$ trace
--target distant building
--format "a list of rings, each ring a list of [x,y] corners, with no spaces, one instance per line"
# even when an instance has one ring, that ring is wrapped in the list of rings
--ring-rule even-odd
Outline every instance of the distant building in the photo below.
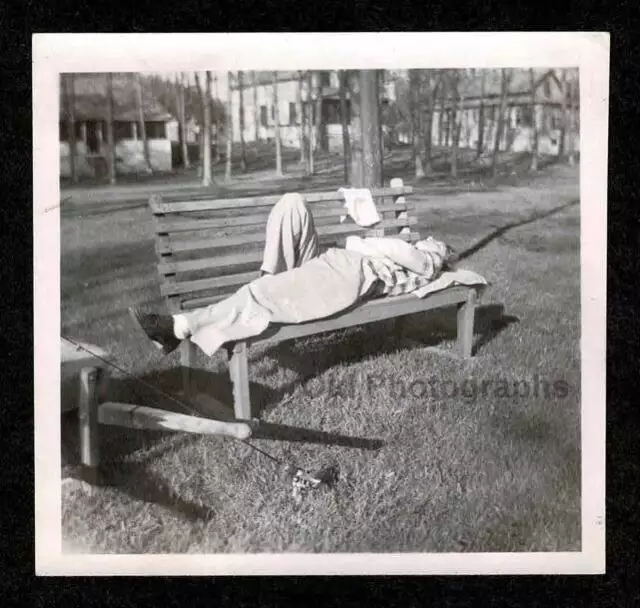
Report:
[[[73,78],[74,92],[74,109],[76,148],[76,168],[79,176],[98,177],[107,173],[107,136],[106,125],[107,115],[106,74],[75,74]],[[130,74],[113,74],[113,118],[117,174],[137,173],[145,169],[143,144],[141,140],[139,115],[132,78]],[[171,143],[167,136],[167,124],[175,119],[157,102],[143,93],[143,113],[151,166],[155,171],[168,171],[172,170]],[[68,118],[68,103],[61,85],[59,124],[60,142],[60,173],[62,177],[70,177]]]
[[[318,85],[322,86],[322,103],[321,136],[325,137],[330,150],[342,150],[342,135],[339,90],[339,76],[337,71],[312,71],[311,86],[306,76],[301,80],[298,72],[290,71],[278,71],[277,78],[280,135],[283,146],[300,148],[300,117],[297,110],[297,100],[299,92],[306,112],[310,110],[314,125]],[[275,133],[274,89],[272,72],[252,72],[243,72],[244,142],[252,142],[257,140],[266,141],[274,139]],[[231,82],[233,138],[235,142],[240,142],[240,118],[239,89],[236,77]],[[393,98],[394,89],[387,85],[385,98]],[[347,120],[350,121],[350,98],[346,94]],[[311,135],[315,138],[315,128]]]
[[[530,72],[525,69],[516,69],[508,90],[505,127],[498,149],[516,152],[530,151],[532,147],[532,127],[534,118],[538,127],[539,143],[539,152],[543,154],[558,155],[562,121],[562,90],[560,80],[556,70],[535,70],[536,105],[532,112]],[[460,105],[461,117],[460,147],[476,149],[480,136],[480,119],[481,107],[484,114],[484,125],[483,148],[488,151],[493,150],[500,99],[500,83],[499,70],[487,75],[483,96],[481,78],[477,73],[474,78],[469,78],[461,90],[462,96]],[[439,102],[435,109],[431,136],[433,145],[446,147],[452,144],[453,132],[454,102],[449,100],[442,106]],[[409,142],[410,137],[408,125],[399,134],[400,141]],[[572,140],[573,150],[579,150],[579,139],[576,134]]]

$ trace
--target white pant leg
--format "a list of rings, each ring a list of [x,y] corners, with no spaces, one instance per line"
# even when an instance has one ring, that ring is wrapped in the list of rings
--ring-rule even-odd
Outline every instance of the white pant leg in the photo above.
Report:
[[[295,192],[284,195],[272,209],[267,222],[266,231],[266,239],[261,270],[270,274],[276,274],[299,266],[318,255],[318,238],[312,216],[307,207],[303,197]]]

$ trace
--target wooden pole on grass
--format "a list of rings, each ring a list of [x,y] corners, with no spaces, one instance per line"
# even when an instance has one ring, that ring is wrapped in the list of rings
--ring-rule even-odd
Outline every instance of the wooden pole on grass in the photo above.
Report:
[[[80,460],[83,471],[84,480],[91,485],[97,485],[99,481],[99,466],[98,415],[99,400],[98,395],[100,372],[99,368],[88,367],[81,370],[80,375],[79,418]]]

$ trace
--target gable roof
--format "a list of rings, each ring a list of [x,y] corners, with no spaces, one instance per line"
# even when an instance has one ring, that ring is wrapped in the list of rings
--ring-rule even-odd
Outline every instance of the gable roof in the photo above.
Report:
[[[534,86],[537,90],[537,95],[540,101],[560,102],[562,97],[559,80],[554,69],[534,69]],[[514,69],[508,90],[510,97],[516,96],[531,97],[531,86],[529,69]],[[499,97],[501,93],[501,77],[500,70],[488,70],[485,81],[485,97]],[[474,77],[468,79],[463,89],[463,93],[466,98],[480,98],[482,94],[482,80],[479,74]],[[544,85],[547,80],[550,84],[549,91],[546,95]]]

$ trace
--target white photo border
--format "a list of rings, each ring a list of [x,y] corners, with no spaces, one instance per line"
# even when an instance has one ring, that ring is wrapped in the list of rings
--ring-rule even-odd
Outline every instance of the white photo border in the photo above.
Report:
[[[415,574],[596,574],[605,573],[605,447],[607,179],[609,71],[609,33],[501,33],[171,34],[38,34],[33,36],[34,228],[34,327],[36,575],[394,575]],[[60,251],[58,89],[60,72],[89,72],[237,70],[453,68],[457,67],[579,67],[580,75],[581,164],[580,169],[581,249],[582,538],[581,551],[564,553],[386,554],[85,555],[62,553],[60,462],[60,307],[50,307],[52,294],[60,293]]]

